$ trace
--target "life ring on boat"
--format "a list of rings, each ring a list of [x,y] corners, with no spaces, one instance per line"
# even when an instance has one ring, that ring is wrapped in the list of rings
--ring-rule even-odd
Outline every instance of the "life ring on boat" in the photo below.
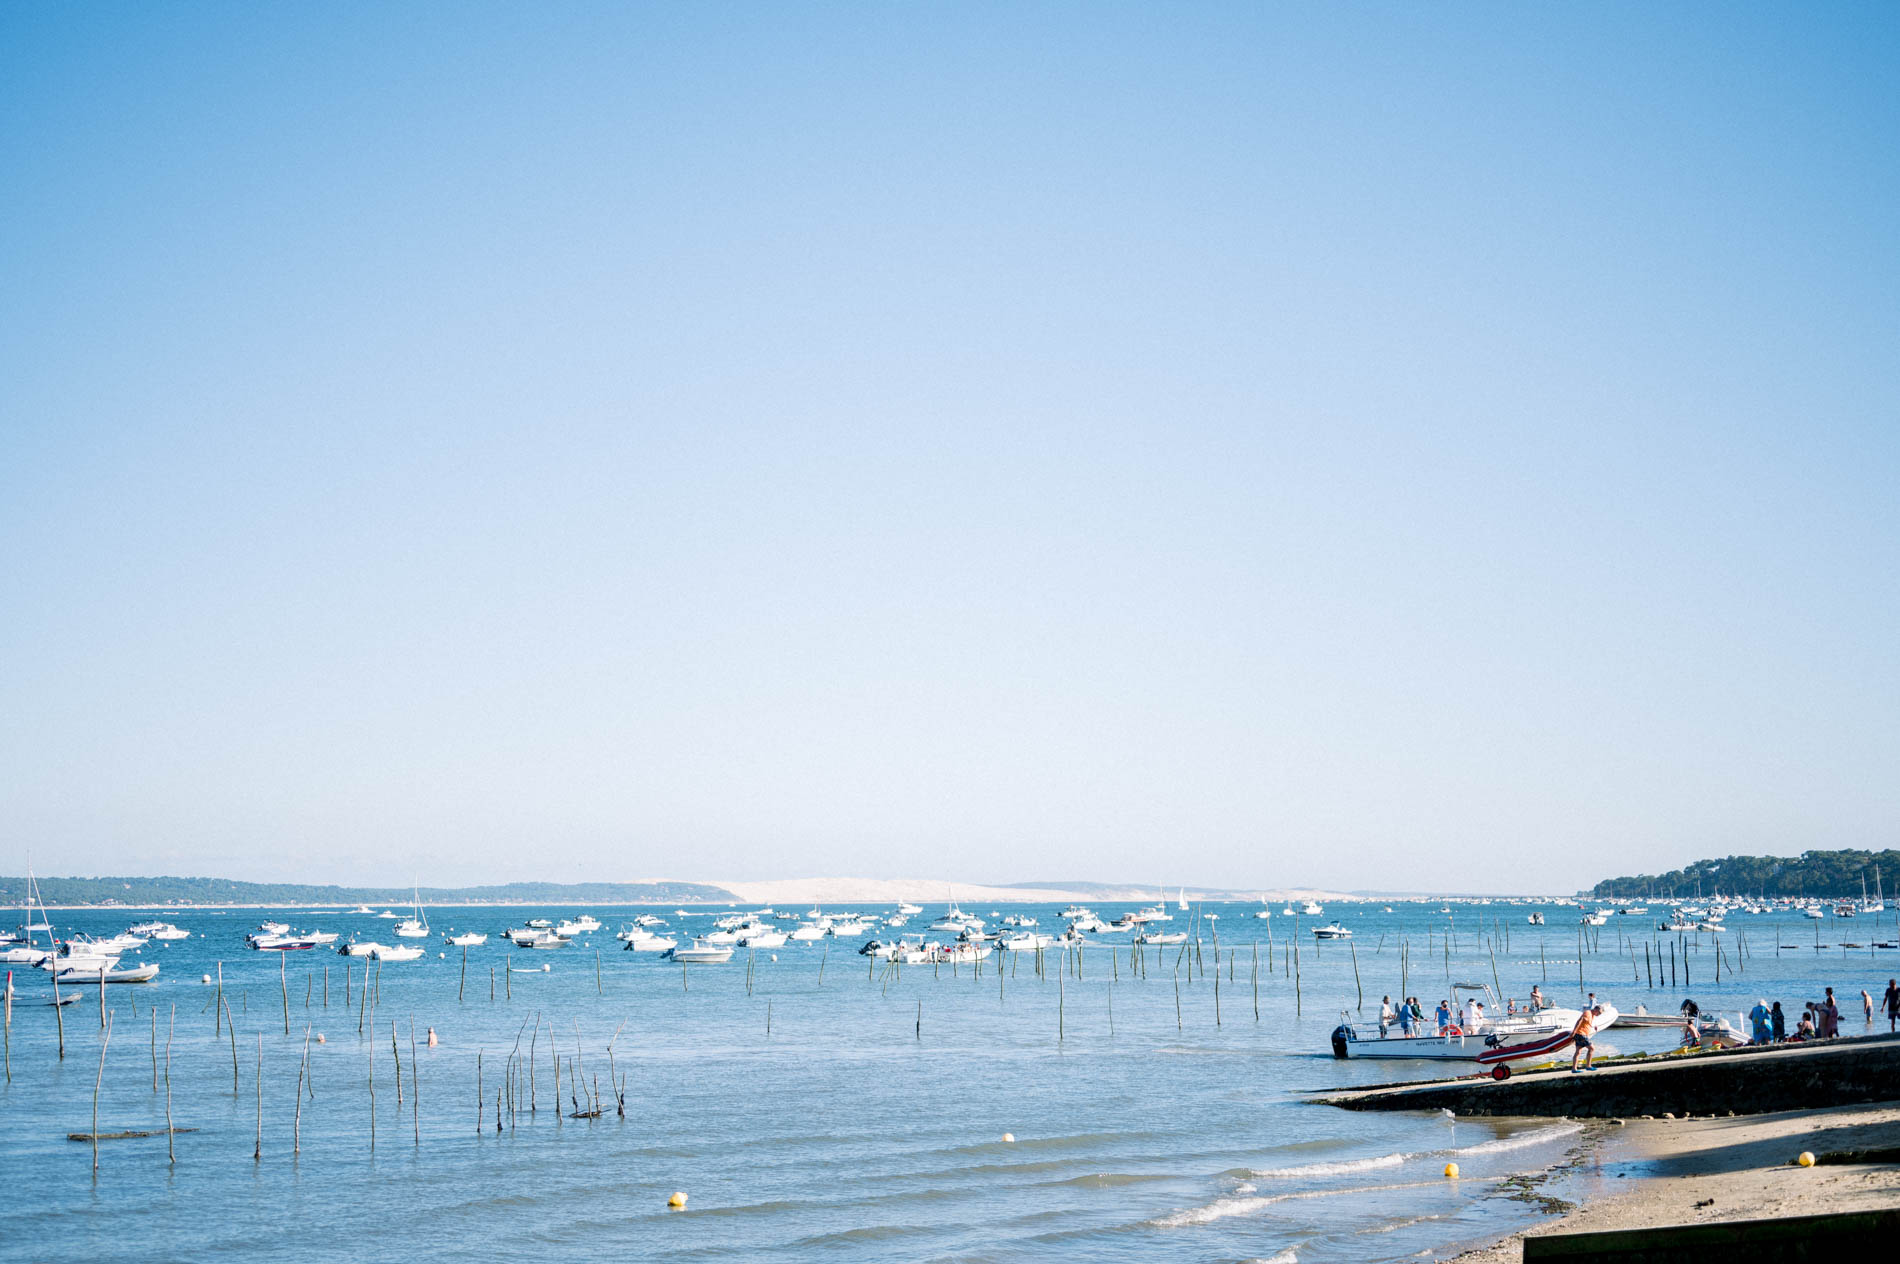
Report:
[[[1462,1037],[1463,1033],[1460,1027],[1455,1024],[1446,1027],[1443,1033],[1446,1037],[1457,1036]]]

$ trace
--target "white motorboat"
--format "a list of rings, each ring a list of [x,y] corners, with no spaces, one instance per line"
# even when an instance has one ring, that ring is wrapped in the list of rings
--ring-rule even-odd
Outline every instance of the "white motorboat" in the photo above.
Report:
[[[255,933],[265,935],[285,935],[290,933],[292,927],[287,923],[268,920],[260,923]]]
[[[552,950],[562,948],[572,941],[555,933],[551,929],[527,934],[518,932],[513,936],[512,941],[515,947],[542,950]]]
[[[248,937],[249,946],[254,950],[283,952],[309,950],[317,946],[316,941],[310,937],[293,934],[266,934],[258,933]]]
[[[1185,943],[1188,937],[1187,932],[1173,932],[1158,931],[1154,932],[1143,932],[1135,936],[1132,942],[1142,945],[1171,945]]]
[[[156,962],[146,962],[133,966],[121,967],[116,964],[105,969],[68,966],[62,966],[54,975],[56,983],[76,986],[90,984],[95,986],[103,982],[109,984],[129,984],[149,982],[159,974],[160,968]]]
[[[388,946],[372,941],[357,942],[353,941],[339,946],[338,950],[343,956],[370,957]]]
[[[897,907],[897,914],[907,917],[920,914],[924,911],[921,906],[901,900]]]
[[[664,920],[653,914],[642,914],[634,919],[635,924],[642,927],[651,927],[665,925]]]
[[[352,915],[373,915],[373,911],[368,906],[360,905],[355,908],[347,911]]]
[[[127,934],[150,937],[156,936],[158,932],[167,928],[171,924],[160,921],[146,921],[134,925],[128,928]]]
[[[1407,1038],[1394,1026],[1385,1037],[1359,1034],[1355,1025],[1349,1018],[1333,1030],[1331,1041],[1336,1058],[1482,1061],[1486,1062],[1511,1061],[1515,1049],[1519,1058],[1557,1056],[1569,1048],[1579,1010],[1551,1009],[1529,1018],[1484,1023],[1478,1031],[1466,1031],[1454,1023],[1442,1034],[1427,1031]],[[1618,1016],[1613,1006],[1604,1005],[1595,1027],[1600,1034],[1614,1024]]]
[[[386,910],[374,914],[380,919],[396,920],[399,915],[392,911]]]
[[[1600,927],[1606,925],[1608,921],[1608,915],[1600,911],[1590,911],[1584,913],[1579,920],[1580,925]]]
[[[652,934],[647,934],[629,939],[625,945],[625,951],[642,952],[666,952],[676,947],[677,943],[675,939]]]
[[[1325,926],[1313,928],[1312,933],[1316,939],[1325,940],[1348,939],[1352,938],[1353,932],[1337,921],[1335,921]]]
[[[76,934],[62,946],[62,953],[66,955],[84,954],[94,956],[116,956],[142,947],[146,941],[143,937],[127,934],[121,934],[100,938]]]
[[[0,949],[0,964],[32,966],[53,958],[55,954],[52,950],[28,944]]]
[[[191,932],[170,924],[166,924],[152,934],[152,938],[161,941],[180,941],[190,937]]]
[[[1002,924],[1007,927],[1020,928],[1026,929],[1035,927],[1038,923],[1036,918],[1021,914],[1013,914],[1004,918]]]
[[[766,949],[783,946],[787,940],[786,934],[780,930],[759,926],[740,933],[736,941],[738,945],[753,949]]]
[[[729,962],[733,955],[733,948],[726,946],[708,944],[696,938],[692,945],[686,948],[675,947],[663,953],[665,958],[689,964],[715,964]]]
[[[1270,909],[1265,908],[1254,911],[1253,918],[1263,920],[1270,920],[1272,916]]]
[[[98,952],[69,940],[55,953],[47,953],[36,963],[38,968],[50,971],[63,971],[70,968],[96,973],[100,969],[116,969],[120,959],[119,954]]]
[[[872,929],[870,924],[858,917],[848,917],[833,922],[829,932],[835,937],[854,937],[871,933]]]
[[[789,936],[790,940],[798,942],[815,942],[825,937],[829,930],[829,924],[804,924],[791,932]]]
[[[447,942],[452,946],[465,947],[481,946],[485,944],[487,937],[486,933],[478,933],[470,932],[457,935],[452,935],[447,938]]]
[[[422,948],[411,945],[400,945],[396,946],[377,946],[369,955],[378,962],[398,962],[415,960],[423,956],[424,952]]]
[[[1526,920],[1527,924],[1532,925],[1546,925],[1545,915],[1540,912],[1533,912],[1527,915]]]
[[[1321,905],[1313,901],[1309,900],[1303,904],[1301,911],[1302,915],[1309,916],[1319,916],[1323,914],[1323,909]]]

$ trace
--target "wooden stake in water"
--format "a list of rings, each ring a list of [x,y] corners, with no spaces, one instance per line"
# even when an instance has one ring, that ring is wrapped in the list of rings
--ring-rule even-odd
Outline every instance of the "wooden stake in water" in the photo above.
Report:
[[[1059,1000],[1058,1009],[1058,1036],[1059,1044],[1063,1042],[1065,1035],[1065,1000],[1063,984],[1063,976],[1067,971],[1058,971]],[[1064,957],[1068,955],[1065,950]]]
[[[1357,1007],[1359,1011],[1363,1012],[1364,999],[1360,973],[1356,959],[1356,944],[1349,940],[1349,947],[1358,997]]]
[[[289,1035],[286,959],[284,952],[279,952],[280,970],[280,989],[282,997],[283,1021],[284,1034]]]
[[[458,1003],[462,1002],[464,998],[466,977],[467,953],[467,947],[465,943],[462,947],[459,979],[458,984]]]
[[[175,1163],[174,1137],[175,1131],[173,1121],[170,1067],[173,1036],[175,1032],[175,1018],[176,1004],[172,1005],[168,1028],[168,1036],[165,1063],[165,1091],[168,1147],[168,1163]]]
[[[92,1170],[96,1173],[98,1166],[98,1105],[111,1033],[111,1020],[109,1015],[102,1038],[100,1059],[93,1098],[91,1139],[92,1145]]]
[[[1252,953],[1252,960],[1251,979],[1254,1017],[1257,1023],[1259,1019],[1259,944],[1257,940],[1253,942]]]
[[[254,1161],[261,1161],[261,1139],[263,1084],[261,1069],[262,1033],[257,1036],[256,1073],[256,1129],[254,1151]]]
[[[214,1035],[222,1033],[217,1029],[222,1020],[221,1015],[229,1012],[224,1003],[224,991],[222,975],[222,964],[220,960],[217,964],[217,1002],[218,1008],[214,1009]]]
[[[235,1097],[239,1091],[239,1074],[235,1038],[235,1024],[228,1007],[228,997],[223,1001],[224,1023],[230,1039],[233,1073],[233,1092]]]
[[[409,1032],[411,1043],[411,1061],[410,1065],[412,1114],[415,1145],[419,1148],[420,1139],[419,1124],[419,1084],[413,1016],[409,1023]]]
[[[151,1030],[150,1051],[151,1057],[153,1093],[156,1094],[158,1086],[158,1075],[156,1045],[156,1010],[155,1005],[151,1011]],[[10,995],[9,997],[9,1011],[10,1009]]]
[[[297,1100],[293,1129],[293,1155],[300,1154],[301,1122],[301,1110],[303,1098],[303,1089],[308,1068],[310,1029],[307,1024],[299,1068]]]

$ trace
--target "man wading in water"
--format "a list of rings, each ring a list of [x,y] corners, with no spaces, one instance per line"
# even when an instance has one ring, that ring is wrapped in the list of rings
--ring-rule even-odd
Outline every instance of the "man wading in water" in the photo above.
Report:
[[[1595,1020],[1601,1013],[1601,1007],[1597,1006],[1584,1010],[1573,1030],[1574,1046],[1572,1072],[1577,1073],[1591,1068],[1594,1052],[1592,1038],[1595,1028]],[[1578,1066],[1579,1059],[1583,1059],[1583,1067]]]

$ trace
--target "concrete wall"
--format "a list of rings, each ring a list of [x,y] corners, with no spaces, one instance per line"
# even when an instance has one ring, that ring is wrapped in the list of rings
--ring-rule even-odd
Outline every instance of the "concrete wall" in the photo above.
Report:
[[[1900,1037],[1880,1036],[1622,1063],[1579,1074],[1562,1071],[1522,1073],[1502,1082],[1471,1078],[1324,1096],[1320,1101],[1353,1110],[1449,1110],[1458,1115],[1609,1117],[1673,1114],[1746,1114],[1900,1100]]]

